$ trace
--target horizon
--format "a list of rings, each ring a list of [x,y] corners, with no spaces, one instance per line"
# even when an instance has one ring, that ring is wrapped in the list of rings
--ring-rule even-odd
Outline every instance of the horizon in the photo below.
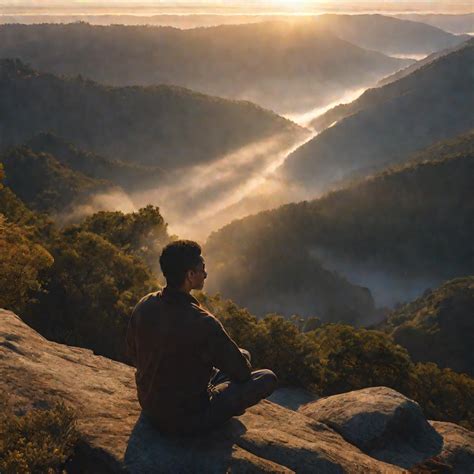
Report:
[[[141,16],[164,15],[198,15],[202,14],[213,15],[255,15],[276,14],[309,15],[327,13],[351,13],[355,14],[372,13],[383,13],[400,14],[404,13],[419,14],[468,14],[474,12],[474,4],[470,1],[459,1],[454,3],[447,0],[440,0],[434,1],[424,0],[413,2],[407,0],[393,1],[358,1],[334,0],[330,2],[326,1],[302,0],[268,0],[264,2],[260,2],[253,0],[245,0],[238,2],[231,1],[183,0],[170,1],[142,0],[101,0],[73,0],[69,1],[59,0],[51,0],[41,3],[36,0],[0,0],[0,15],[93,15],[132,15]]]

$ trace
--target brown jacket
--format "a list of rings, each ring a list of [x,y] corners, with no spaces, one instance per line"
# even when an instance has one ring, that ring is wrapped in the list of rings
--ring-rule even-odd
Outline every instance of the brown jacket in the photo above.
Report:
[[[163,425],[185,422],[186,417],[203,409],[209,401],[208,383],[214,367],[220,369],[238,383],[250,379],[251,369],[247,360],[216,318],[201,307],[196,299],[189,294],[166,287],[162,292],[151,293],[143,298],[134,309],[130,320],[126,338],[128,352],[136,369],[136,381],[139,402],[143,410],[159,423]]]

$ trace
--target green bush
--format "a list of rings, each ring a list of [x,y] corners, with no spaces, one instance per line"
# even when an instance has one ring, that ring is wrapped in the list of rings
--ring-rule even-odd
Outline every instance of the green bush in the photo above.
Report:
[[[219,295],[212,297],[200,293],[198,297],[203,305],[219,318],[231,336],[239,346],[248,350],[252,355],[252,365],[256,368],[269,368],[277,374],[281,384],[300,386],[316,391],[321,381],[322,373],[322,368],[316,351],[313,342],[292,323],[281,316],[275,315],[269,315],[259,321],[245,309],[239,307],[231,301],[221,299]]]
[[[0,396],[0,473],[5,474],[51,473],[61,472],[66,461],[72,455],[79,438],[75,423],[75,416],[73,411],[62,404],[58,403],[53,408],[45,410],[32,410],[21,416],[15,414],[4,396]]]
[[[356,328],[346,325],[328,324],[312,332],[308,333],[308,337],[314,342],[314,346],[320,360],[324,367],[324,375],[320,389],[324,395],[328,395],[380,385],[402,390],[412,368],[412,364],[406,350],[394,343],[392,339],[382,332]]]

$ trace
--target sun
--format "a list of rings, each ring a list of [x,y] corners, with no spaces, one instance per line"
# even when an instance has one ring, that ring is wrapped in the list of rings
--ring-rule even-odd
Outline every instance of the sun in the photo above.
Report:
[[[271,0],[272,4],[281,8],[293,10],[302,10],[309,6],[311,2],[312,3],[315,3],[310,0]]]

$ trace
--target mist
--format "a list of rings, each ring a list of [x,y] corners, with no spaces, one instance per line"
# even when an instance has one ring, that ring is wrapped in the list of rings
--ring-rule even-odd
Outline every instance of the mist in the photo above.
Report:
[[[377,307],[393,308],[397,305],[411,301],[421,296],[427,289],[431,289],[438,286],[443,281],[429,275],[423,276],[411,277],[384,270],[369,262],[351,262],[337,257],[321,247],[315,247],[309,250],[310,255],[323,263],[325,268],[338,273],[346,278],[352,283],[360,286],[369,288],[375,303]],[[365,321],[366,324],[371,324],[379,321]]]
[[[305,127],[309,127],[312,121],[338,105],[341,105],[349,103],[360,97],[369,87],[362,87],[348,90],[335,100],[329,102],[322,106],[311,108],[306,111],[299,113],[285,115],[285,117]]]
[[[251,144],[224,156],[209,164],[195,166],[178,171],[169,176],[168,183],[155,189],[134,193],[128,196],[137,208],[151,203],[159,206],[168,223],[171,232],[183,237],[204,241],[210,232],[219,228],[233,220],[284,202],[290,197],[285,185],[273,178],[273,174],[289,154],[315,135],[309,132],[305,138],[296,142],[288,140],[287,135],[278,135]]]
[[[135,212],[137,208],[128,194],[120,188],[114,188],[109,191],[100,192],[78,202],[74,203],[64,212],[54,215],[53,218],[61,225],[66,225],[78,222],[88,216],[101,211],[121,211],[125,213]]]

